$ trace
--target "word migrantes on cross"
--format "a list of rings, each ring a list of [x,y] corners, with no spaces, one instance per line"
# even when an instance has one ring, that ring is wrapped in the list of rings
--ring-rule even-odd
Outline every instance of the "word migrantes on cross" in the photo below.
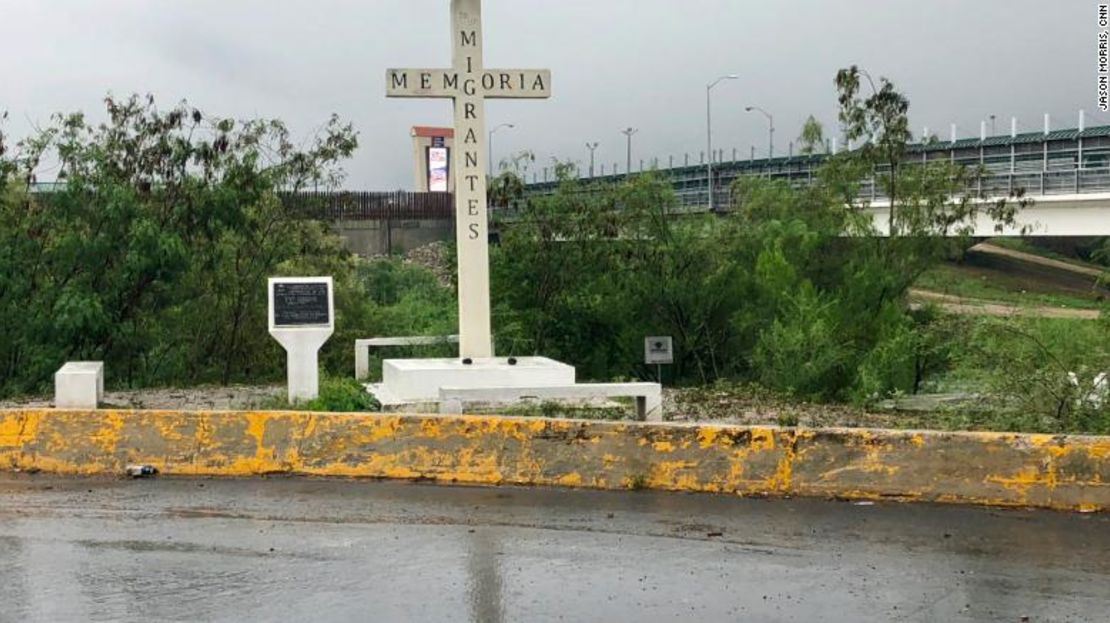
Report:
[[[456,199],[456,239],[458,251],[459,325],[460,358],[492,358],[489,282],[486,146],[484,99],[489,98],[550,98],[550,72],[546,70],[488,70],[483,67],[481,9],[481,0],[452,0],[453,67],[449,69],[388,69],[387,74],[387,93],[388,97],[449,98],[454,100],[456,142],[461,136],[461,147],[456,147],[453,165]]]

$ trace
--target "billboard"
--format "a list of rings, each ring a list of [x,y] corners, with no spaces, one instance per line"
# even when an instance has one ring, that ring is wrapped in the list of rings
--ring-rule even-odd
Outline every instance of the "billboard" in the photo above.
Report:
[[[449,149],[445,147],[437,147],[433,146],[428,148],[427,152],[428,178],[428,190],[431,192],[448,192],[449,188],[448,184],[449,166]]]

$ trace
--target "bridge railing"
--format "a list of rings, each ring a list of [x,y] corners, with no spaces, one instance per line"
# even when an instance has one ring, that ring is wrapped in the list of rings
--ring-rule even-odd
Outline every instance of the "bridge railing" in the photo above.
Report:
[[[454,220],[453,194],[447,193],[379,192],[313,192],[283,193],[282,200],[285,205],[302,217],[330,221],[357,220]],[[1021,190],[1029,197],[1102,192],[1110,192],[1110,167],[1088,167],[1081,169],[1065,169],[995,173],[972,179],[965,190],[972,195],[990,197],[1010,196]],[[719,180],[714,191],[714,207],[720,211],[732,208],[731,182],[743,177],[781,179],[796,187],[802,187],[812,181],[811,175],[797,174],[744,175]],[[686,184],[684,188],[675,189],[678,207],[680,211],[696,211],[708,209],[707,186]],[[874,201],[887,200],[881,184],[874,177],[860,181],[859,198]],[[513,209],[491,208],[492,213],[511,218],[515,213]]]
[[[1029,197],[1106,192],[1110,192],[1110,166],[1065,169],[992,173],[970,179],[965,189],[969,195],[987,197],[1006,197],[1022,192]],[[714,205],[719,209],[725,209],[732,205],[731,183],[744,177],[779,179],[787,180],[792,186],[799,187],[809,183],[808,178],[802,176],[772,175],[744,175],[722,180],[714,193]],[[676,189],[678,204],[686,208],[707,207],[708,189],[704,185],[700,188]],[[888,199],[880,181],[874,177],[859,182],[859,198],[873,201],[882,201]]]

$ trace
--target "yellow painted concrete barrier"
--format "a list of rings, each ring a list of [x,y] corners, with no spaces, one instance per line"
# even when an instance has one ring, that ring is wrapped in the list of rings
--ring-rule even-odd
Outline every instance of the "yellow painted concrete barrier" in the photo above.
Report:
[[[933,432],[597,422],[485,416],[370,415],[281,412],[83,411],[31,409],[0,411],[0,470],[36,470],[65,474],[119,474],[129,463],[151,464],[167,475],[246,476],[277,473],[325,476],[424,479],[450,483],[552,485],[614,489],[639,488],[755,495],[791,495],[1030,506],[1080,510],[1110,510],[1110,437]]]

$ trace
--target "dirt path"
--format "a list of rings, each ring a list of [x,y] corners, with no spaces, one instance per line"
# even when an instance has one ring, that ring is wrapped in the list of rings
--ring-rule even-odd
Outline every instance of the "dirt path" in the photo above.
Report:
[[[1035,307],[1012,305],[977,299],[965,298],[919,289],[911,289],[909,293],[912,307],[918,309],[932,302],[945,311],[953,314],[1006,317],[1018,316],[1023,317],[1054,318],[1096,320],[1100,317],[1100,311],[1095,310],[1060,308],[1044,306]]]
[[[1097,279],[1103,275],[1104,271],[1094,267],[1085,266],[1010,249],[985,242],[972,247],[970,251],[1000,256],[1051,268],[1091,277]]]

